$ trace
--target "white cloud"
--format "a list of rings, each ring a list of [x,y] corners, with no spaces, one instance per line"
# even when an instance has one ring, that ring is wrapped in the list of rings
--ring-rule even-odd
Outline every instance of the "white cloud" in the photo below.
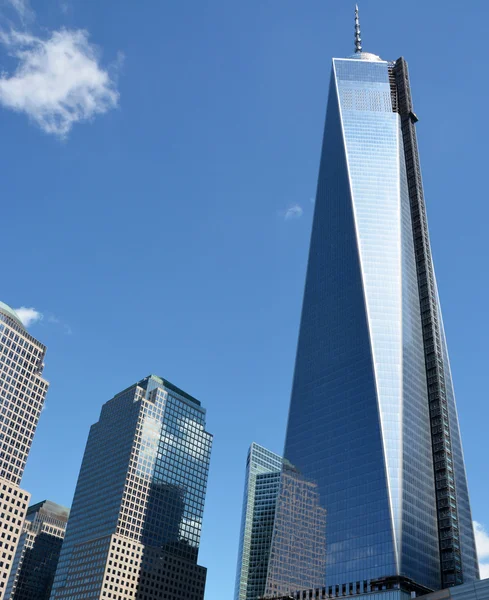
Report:
[[[23,307],[14,309],[16,313],[26,328],[33,324],[43,319],[43,314],[33,308]]]
[[[8,33],[0,32],[0,41],[12,56],[18,59],[18,64],[14,73],[0,75],[0,102],[4,107],[27,114],[44,132],[65,138],[75,123],[93,119],[98,114],[102,114],[116,107],[120,98],[113,77],[100,66],[95,47],[89,43],[87,32],[82,30],[63,30],[52,32],[50,39],[45,40],[29,34],[12,31]],[[19,4],[21,0],[10,0]]]
[[[482,579],[489,578],[489,535],[484,527],[481,523],[474,521],[475,538],[480,569],[481,577]]]
[[[303,214],[303,210],[301,206],[297,204],[290,207],[285,211],[284,216],[285,220],[289,220],[301,218]]]

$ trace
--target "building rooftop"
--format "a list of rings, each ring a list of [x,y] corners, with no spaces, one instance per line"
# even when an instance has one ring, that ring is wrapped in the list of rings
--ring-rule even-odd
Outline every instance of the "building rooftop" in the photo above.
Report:
[[[19,317],[15,311],[6,304],[0,301],[0,313],[4,314],[5,315],[14,321],[24,329],[25,329],[24,325]]]
[[[56,516],[62,520],[68,520],[70,509],[64,506],[58,504],[54,502],[48,500],[44,500],[29,507],[26,514],[29,516],[42,510]]]
[[[148,376],[136,383],[126,388],[122,391],[115,395],[114,397],[118,396],[137,386],[147,389],[147,385],[151,379],[162,385],[166,388],[178,394],[187,400],[199,407],[200,407],[203,412],[206,410],[202,408],[200,401],[195,398],[180,388],[179,388],[170,382],[168,380],[153,374]]]
[[[200,401],[195,398],[180,388],[176,386],[170,382],[168,380],[158,376],[152,375],[153,378],[160,380],[165,387],[178,394],[200,407],[201,405]]]
[[[373,62],[384,62],[382,58],[378,56],[371,53],[365,52],[359,52],[350,56],[349,58]]]

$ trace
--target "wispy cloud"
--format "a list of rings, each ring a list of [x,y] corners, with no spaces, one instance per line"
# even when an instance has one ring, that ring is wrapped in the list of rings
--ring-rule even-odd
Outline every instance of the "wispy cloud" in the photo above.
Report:
[[[19,61],[14,73],[0,75],[0,102],[4,107],[24,113],[44,131],[65,138],[75,123],[92,120],[96,115],[105,113],[118,105],[119,96],[114,79],[107,70],[101,67],[95,47],[90,43],[88,33],[83,30],[68,30],[64,29],[53,33],[45,40],[33,35],[12,30],[8,33],[0,32],[0,41],[7,49],[10,54]]]
[[[33,324],[37,322],[42,320],[45,316],[40,312],[35,309],[36,308],[30,307],[30,308],[22,306],[22,307],[14,309],[16,313],[19,317],[25,327],[29,327]]]
[[[6,0],[6,3],[12,7],[16,12],[20,18],[21,21],[24,22],[34,18],[34,12],[32,9],[28,0]]]
[[[287,209],[279,214],[283,215],[284,220],[291,220],[300,218],[303,214],[303,209],[300,205],[296,204],[291,206]]]
[[[55,325],[60,327],[67,336],[73,334],[71,326],[56,316],[50,313],[43,313],[32,307],[28,307],[22,306],[22,307],[14,309],[25,327],[29,327],[37,322],[44,321],[44,324]]]
[[[58,325],[62,327],[65,334],[70,336],[73,332],[70,326],[59,318],[56,316],[51,314],[47,316],[47,318],[48,323],[49,323]]]
[[[481,523],[474,521],[475,538],[478,556],[481,575],[481,579],[489,578],[489,535],[485,528]]]

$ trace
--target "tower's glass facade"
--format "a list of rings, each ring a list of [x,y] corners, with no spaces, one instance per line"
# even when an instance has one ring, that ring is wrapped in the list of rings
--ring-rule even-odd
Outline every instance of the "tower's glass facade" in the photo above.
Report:
[[[355,598],[355,600],[411,600],[413,596],[411,592],[406,588],[406,581],[402,584],[398,584],[396,590],[392,587],[386,586],[372,590],[364,594],[355,589],[348,590],[346,587],[341,589],[329,588],[325,588],[313,590],[303,590],[290,594],[279,596],[274,596],[274,600],[304,600],[304,598],[314,598],[314,600],[330,600],[334,598],[343,597]],[[485,579],[481,581],[477,581],[452,587],[427,594],[422,596],[423,600],[487,600],[489,597],[489,579]],[[396,585],[393,581],[391,585]]]
[[[173,600],[203,600],[206,575],[206,570],[197,564],[212,440],[212,436],[205,430],[205,411],[197,400],[169,382],[155,376],[150,376],[120,393],[103,406],[99,421],[91,428],[80,472],[51,596],[52,600],[120,599],[154,600],[164,597]]]
[[[282,464],[282,457],[253,442],[248,452],[240,538],[234,600],[255,600],[264,594],[266,582],[272,536],[275,517],[277,495],[279,490]]]
[[[479,578],[457,415],[429,245],[417,149],[407,67],[403,59],[390,63],[360,50],[350,59],[334,59],[331,81],[291,401],[284,456],[306,478],[317,485],[322,505],[327,509],[326,580],[328,586],[361,584],[389,577],[407,578],[431,590]]]
[[[321,506],[317,485],[307,480],[290,465],[284,462],[280,480],[280,487],[276,505],[273,536],[268,567],[265,593],[267,597],[291,593],[298,590],[310,588],[321,588],[325,586],[326,546],[325,530],[326,526],[326,510]]]

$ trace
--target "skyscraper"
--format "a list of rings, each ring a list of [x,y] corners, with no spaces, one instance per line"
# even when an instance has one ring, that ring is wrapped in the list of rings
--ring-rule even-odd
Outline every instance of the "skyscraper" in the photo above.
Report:
[[[431,254],[415,128],[417,118],[413,108],[407,65],[403,58],[390,62],[362,50],[357,8],[355,28],[355,53],[348,58],[333,60],[320,169],[284,455],[308,480],[316,482],[322,503],[327,510],[327,585],[366,590],[372,581],[403,580],[416,589],[436,589],[476,580],[479,576],[460,434],[446,341]]]
[[[205,429],[205,411],[199,401],[166,380],[152,375],[121,392],[103,406],[99,421],[91,427],[80,472],[51,596],[52,600],[70,599],[129,600],[203,600],[207,570],[197,564],[212,439]]]
[[[6,600],[49,600],[52,585],[69,514],[69,509],[50,501],[43,501],[28,508],[22,534],[17,549],[12,570],[7,587]]]
[[[277,496],[279,488],[282,464],[282,457],[253,442],[248,453],[246,468],[245,489],[244,494],[235,591],[235,600],[255,600],[265,593],[265,589],[275,514]]]
[[[29,502],[30,495],[19,487],[29,452],[48,388],[48,383],[42,376],[46,347],[28,333],[17,314],[8,306],[0,301],[0,491],[0,504],[1,508],[0,521],[0,600],[3,600],[8,579]]]

